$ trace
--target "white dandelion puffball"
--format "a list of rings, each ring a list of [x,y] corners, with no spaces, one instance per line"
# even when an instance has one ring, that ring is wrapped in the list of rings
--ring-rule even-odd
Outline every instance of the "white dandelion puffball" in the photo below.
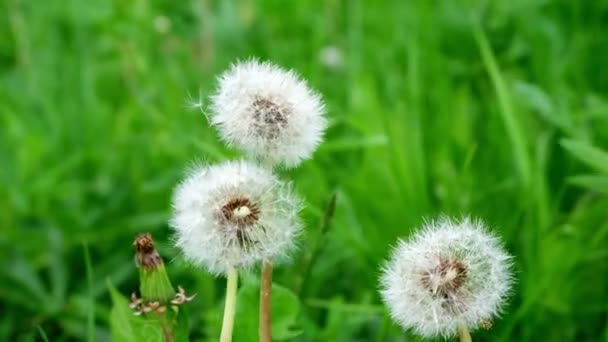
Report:
[[[512,285],[511,256],[504,251],[498,238],[490,234],[481,221],[466,218],[458,222],[444,218],[425,224],[423,229],[408,241],[399,241],[383,271],[381,279],[381,294],[393,318],[405,329],[413,329],[416,333],[425,337],[449,337],[456,334],[459,325],[464,325],[471,329],[490,324],[493,317],[499,314]]]
[[[248,60],[234,65],[220,77],[217,91],[211,98],[210,121],[219,131],[222,140],[231,146],[235,146],[248,154],[275,164],[282,164],[288,167],[294,167],[304,160],[310,158],[321,141],[327,124],[323,102],[319,94],[309,88],[306,82],[298,77],[294,71],[288,71],[269,63]]]
[[[291,191],[289,183],[283,182],[274,176],[271,171],[246,161],[231,161],[215,165],[198,167],[177,187],[173,200],[173,215],[170,223],[176,233],[176,244],[182,251],[186,259],[214,274],[225,274],[231,268],[248,269],[258,262],[264,260],[280,261],[295,245],[295,239],[301,227],[298,215],[301,208],[301,202]]]

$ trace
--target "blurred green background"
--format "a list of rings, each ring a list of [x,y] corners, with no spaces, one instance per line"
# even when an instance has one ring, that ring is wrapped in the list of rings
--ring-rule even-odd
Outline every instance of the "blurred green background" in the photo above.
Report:
[[[131,243],[136,233],[150,231],[156,239],[174,282],[199,295],[189,306],[192,340],[216,340],[225,282],[182,264],[167,224],[172,190],[192,160],[222,161],[239,155],[223,147],[199,110],[188,107],[203,98],[203,109],[214,86],[214,77],[238,59],[256,56],[299,71],[325,98],[331,123],[326,140],[312,159],[295,170],[284,172],[307,202],[305,235],[290,265],[277,268],[274,281],[285,289],[298,341],[403,341],[415,338],[391,323],[376,291],[379,267],[398,237],[405,237],[425,219],[444,213],[457,216],[469,214],[485,219],[504,239],[508,250],[515,255],[517,284],[508,308],[491,330],[474,332],[474,340],[577,341],[608,341],[608,1],[536,0],[486,1],[281,1],[23,0],[0,0],[0,341],[33,341],[48,335],[50,341],[109,340],[110,283],[127,296],[138,287]],[[326,235],[319,228],[323,211],[333,192],[337,195],[336,215]],[[236,331],[255,321],[256,316],[237,315]]]

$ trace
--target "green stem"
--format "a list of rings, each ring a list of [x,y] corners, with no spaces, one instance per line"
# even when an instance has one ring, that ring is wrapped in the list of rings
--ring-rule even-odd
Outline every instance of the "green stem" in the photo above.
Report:
[[[464,323],[460,323],[458,327],[458,333],[460,338],[460,342],[472,342],[471,336],[468,329]]]
[[[220,339],[221,342],[231,342],[234,323],[234,319],[236,308],[237,291],[238,283],[238,273],[235,268],[231,268],[228,272],[227,277],[227,284],[225,304],[222,327]]]
[[[169,320],[166,311],[165,313],[159,314],[159,320],[161,327],[163,331],[164,339],[165,342],[174,342],[174,339],[171,327],[170,326],[171,324]]]
[[[264,261],[262,268],[260,294],[259,319],[259,336],[260,342],[272,342],[271,319],[271,301],[272,279],[273,264],[268,261]]]

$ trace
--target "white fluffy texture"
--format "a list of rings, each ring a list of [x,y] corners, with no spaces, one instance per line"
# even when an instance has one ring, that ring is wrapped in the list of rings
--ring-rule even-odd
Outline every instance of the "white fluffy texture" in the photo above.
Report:
[[[384,269],[381,279],[381,294],[394,320],[406,329],[412,329],[417,333],[425,337],[449,337],[456,334],[458,325],[462,323],[473,330],[499,314],[512,285],[511,258],[503,249],[500,241],[488,232],[481,221],[472,221],[466,218],[459,222],[452,221],[447,218],[442,218],[436,221],[427,223],[423,229],[408,241],[400,240]],[[461,262],[466,268],[466,277],[455,298],[447,299],[443,296],[433,295],[428,286],[423,286],[422,275],[436,277],[439,259]],[[458,308],[454,312],[454,302]]]
[[[186,258],[195,264],[206,268],[209,272],[217,275],[226,273],[231,267],[243,269],[252,267],[261,260],[271,260],[275,263],[286,256],[295,245],[295,240],[301,228],[298,216],[301,206],[301,201],[291,193],[290,184],[280,181],[270,171],[249,162],[241,161],[231,161],[217,165],[198,167],[177,187],[173,200],[173,216],[170,223],[176,233],[176,244],[182,251]],[[239,242],[238,230],[243,228],[222,218],[222,207],[233,198],[249,198],[259,211],[259,218],[256,223],[244,229],[251,242],[243,246]],[[249,213],[249,208],[234,210],[235,213]]]
[[[210,123],[217,127],[223,141],[238,148],[255,157],[277,164],[282,164],[288,167],[295,167],[303,160],[310,158],[322,140],[324,131],[327,125],[324,106],[320,96],[314,91],[292,70],[287,71],[277,66],[252,60],[248,60],[234,65],[219,77],[218,91],[211,97]],[[284,115],[279,123],[265,113],[260,113],[260,106],[255,104],[261,100],[270,103]]]

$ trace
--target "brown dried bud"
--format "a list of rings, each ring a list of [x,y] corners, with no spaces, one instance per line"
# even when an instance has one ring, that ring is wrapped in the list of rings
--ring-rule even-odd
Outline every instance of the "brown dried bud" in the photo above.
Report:
[[[149,233],[143,233],[137,236],[133,244],[135,246],[136,254],[136,262],[138,267],[142,267],[149,270],[157,267],[163,264],[163,262],[160,256],[154,247],[154,243],[152,238]]]

